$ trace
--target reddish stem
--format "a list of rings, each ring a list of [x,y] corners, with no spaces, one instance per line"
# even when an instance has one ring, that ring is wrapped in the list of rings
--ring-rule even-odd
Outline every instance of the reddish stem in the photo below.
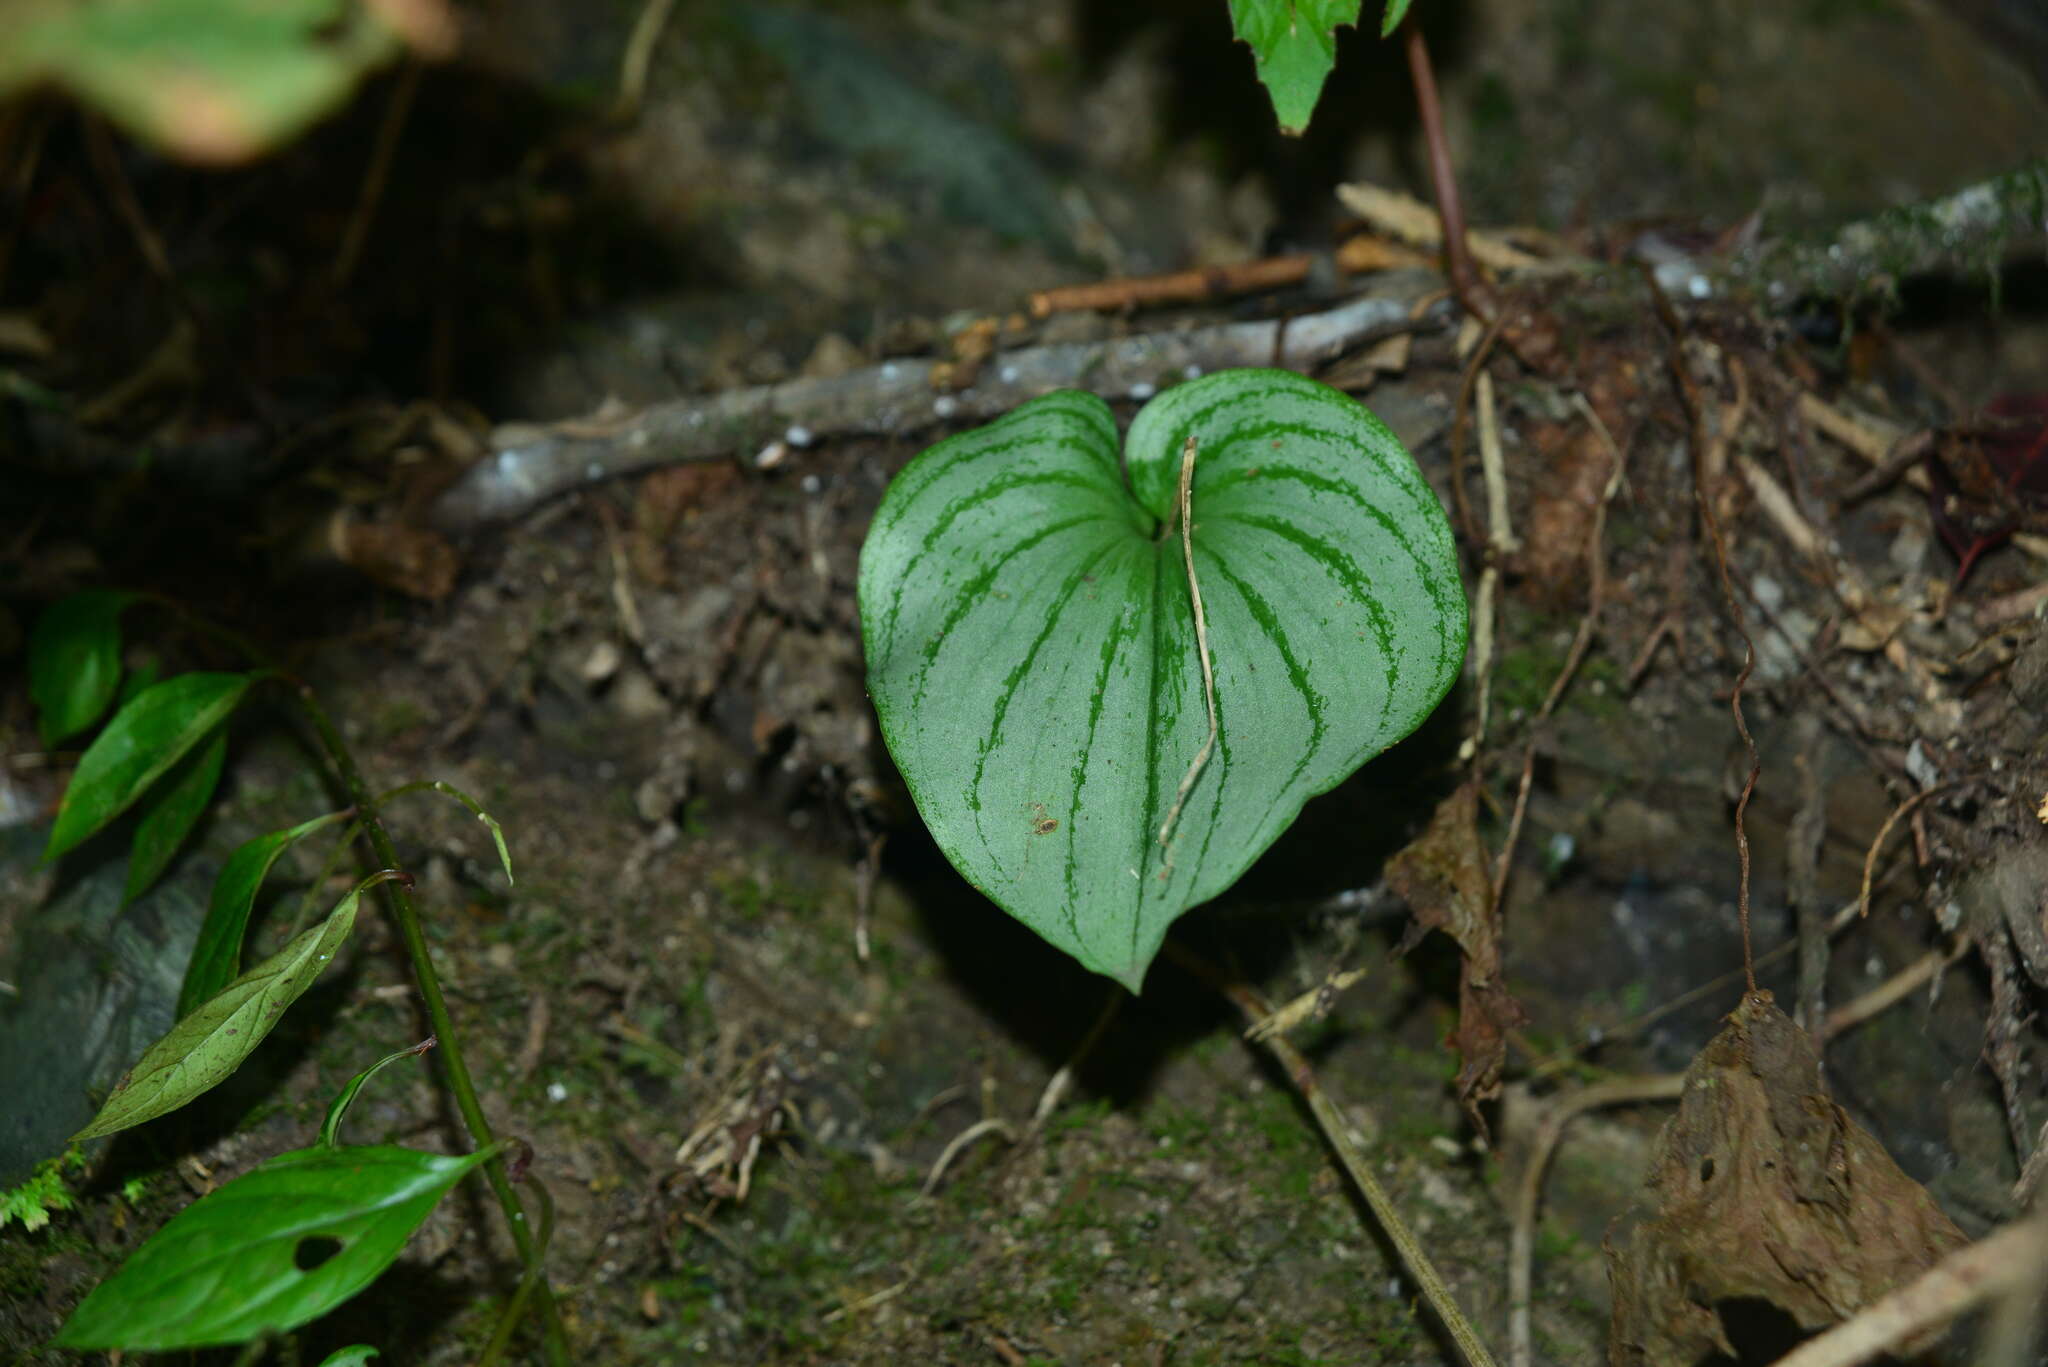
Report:
[[[1484,287],[1473,266],[1467,245],[1465,222],[1432,66],[1422,30],[1412,12],[1402,23],[1406,52],[1427,147],[1434,191],[1442,223],[1446,264],[1452,288],[1468,314],[1484,320],[1490,313]]]

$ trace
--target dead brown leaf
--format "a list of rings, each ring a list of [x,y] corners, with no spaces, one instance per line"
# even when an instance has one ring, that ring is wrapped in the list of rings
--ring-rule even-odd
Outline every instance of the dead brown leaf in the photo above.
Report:
[[[1385,873],[1390,887],[1408,903],[1417,921],[1396,951],[1403,954],[1431,930],[1441,930],[1457,941],[1461,950],[1459,1020],[1447,1040],[1462,1061],[1456,1081],[1460,1101],[1482,1138],[1489,1132],[1478,1105],[1500,1095],[1508,1032],[1525,1022],[1525,1012],[1500,981],[1500,946],[1485,852],[1477,833],[1477,783],[1469,780],[1441,803],[1424,833],[1390,860]]]
[[[1643,1197],[1610,1227],[1604,1244],[1614,1293],[1608,1361],[1616,1367],[1688,1367],[1716,1352],[1737,1357],[1729,1319],[1768,1305],[1807,1333],[1840,1321],[1968,1241],[1927,1194],[1826,1093],[1814,1044],[1762,991],[1749,996],[1690,1066],[1678,1114],[1665,1127]]]

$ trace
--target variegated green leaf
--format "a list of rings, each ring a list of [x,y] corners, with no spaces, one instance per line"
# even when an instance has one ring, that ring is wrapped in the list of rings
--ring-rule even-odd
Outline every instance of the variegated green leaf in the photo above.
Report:
[[[885,739],[937,844],[976,887],[1058,948],[1137,991],[1169,924],[1186,908],[1223,892],[1293,820],[1304,803],[1416,728],[1447,691],[1463,660],[1467,613],[1448,521],[1414,462],[1372,413],[1339,392],[1286,371],[1228,371],[1165,391],[1137,416],[1125,447],[1130,491],[1119,471],[1116,423],[1101,399],[1073,391],[1045,395],[987,427],[942,441],[912,462],[889,488],[862,552],[859,592],[871,690]],[[1162,843],[1161,830],[1210,730],[1182,539],[1171,525],[1185,440],[1195,436],[1192,555],[1206,617],[1220,732]]]

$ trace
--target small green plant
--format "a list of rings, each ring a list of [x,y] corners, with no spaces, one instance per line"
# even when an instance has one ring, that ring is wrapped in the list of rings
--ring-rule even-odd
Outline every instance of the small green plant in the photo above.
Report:
[[[469,798],[444,784],[426,782],[372,796],[328,718],[307,688],[289,690],[355,805],[247,841],[229,857],[216,881],[181,990],[177,1022],[129,1069],[62,1160],[51,1160],[0,1203],[0,1223],[16,1218],[32,1229],[70,1202],[61,1167],[77,1158],[76,1144],[131,1128],[184,1106],[233,1074],[333,960],[353,928],[362,896],[384,885],[437,1036],[366,1068],[339,1092],[314,1147],[275,1156],[179,1213],[80,1304],[54,1341],[61,1348],[159,1351],[252,1342],[302,1326],[359,1292],[390,1265],[440,1198],[471,1172],[484,1171],[510,1220],[527,1272],[485,1356],[496,1356],[537,1291],[549,1361],[567,1362],[560,1324],[539,1273],[549,1206],[538,1185],[543,1227],[530,1231],[502,1157],[513,1142],[494,1137],[477,1103],[414,906],[380,815],[383,805],[408,792],[429,788],[460,800],[489,825],[509,880],[512,869],[498,825]],[[138,897],[165,871],[212,799],[224,763],[230,719],[254,693],[286,682],[276,671],[185,673],[123,690],[120,617],[140,595],[88,591],[46,610],[31,635],[28,673],[45,743],[54,745],[88,730],[118,701],[115,713],[81,756],[59,806],[44,859],[59,859],[133,810],[127,897]],[[449,1082],[477,1148],[452,1156],[389,1146],[342,1146],[340,1122],[360,1089],[378,1069],[441,1044]],[[245,971],[240,964],[251,909],[267,874],[285,850],[312,835],[347,824],[347,841],[363,835],[380,865],[268,957]],[[331,1367],[366,1361],[376,1349],[361,1344],[330,1356]]]
[[[1447,516],[1412,459],[1382,422],[1345,394],[1289,372],[1241,369],[1201,378],[1160,393],[1134,419],[1119,463],[1116,421],[1101,398],[1069,390],[1034,399],[991,425],[946,439],[913,460],[889,487],[862,551],[858,588],[871,691],[884,737],[937,844],[976,888],[1080,963],[1137,991],[1170,923],[1189,907],[1223,892],[1293,820],[1303,805],[1422,723],[1462,666],[1468,616]]]
[[[1335,29],[1358,24],[1363,0],[1231,0],[1230,7],[1235,35],[1253,49],[1258,77],[1268,90],[1282,132],[1297,135],[1305,130],[1324,84],[1335,63]],[[1382,23],[1382,38],[1391,36],[1404,18],[1413,0],[1387,0]]]
[[[29,1177],[18,1185],[0,1193],[0,1231],[12,1223],[20,1223],[27,1232],[34,1232],[49,1224],[52,1213],[70,1210],[74,1204],[74,1196],[64,1175],[66,1171],[83,1166],[83,1153],[73,1144],[62,1154],[39,1163]]]

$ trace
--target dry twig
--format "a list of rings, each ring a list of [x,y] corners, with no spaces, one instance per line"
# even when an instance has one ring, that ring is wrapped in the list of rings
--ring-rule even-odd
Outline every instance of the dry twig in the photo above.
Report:
[[[1593,1109],[1636,1102],[1670,1100],[1682,1095],[1686,1074],[1671,1074],[1623,1078],[1595,1084],[1553,1100],[1533,1140],[1516,1185],[1511,1220],[1509,1279],[1509,1354],[1511,1367],[1530,1367],[1534,1360],[1531,1317],[1534,1235],[1544,1176],[1566,1126],[1577,1116]]]
[[[1319,1085],[1306,1059],[1279,1032],[1268,1032],[1261,1041],[1311,1109],[1325,1137],[1351,1177],[1412,1278],[1449,1335],[1468,1367],[1496,1367],[1493,1357],[1448,1290],[1422,1246],[1400,1216],[1353,1138],[1351,1125]],[[1272,1012],[1255,989],[1227,979],[1206,961],[1169,938],[1163,948],[1174,961],[1230,998],[1251,1027],[1256,1027]]]
[[[1116,399],[1143,399],[1162,386],[1200,373],[1238,366],[1311,367],[1367,342],[1449,320],[1444,300],[1418,311],[1412,299],[1366,298],[1292,320],[1236,323],[1095,342],[1044,345],[997,353],[986,362],[972,386],[936,394],[933,381],[944,362],[904,358],[832,378],[808,378],[670,401],[632,412],[545,425],[509,424],[492,433],[491,450],[436,501],[432,518],[443,530],[473,530],[517,516],[573,488],[668,463],[722,458],[760,449],[771,440],[798,447],[825,437],[886,432],[905,436],[939,424],[988,419],[1053,388],[1084,387]]]

